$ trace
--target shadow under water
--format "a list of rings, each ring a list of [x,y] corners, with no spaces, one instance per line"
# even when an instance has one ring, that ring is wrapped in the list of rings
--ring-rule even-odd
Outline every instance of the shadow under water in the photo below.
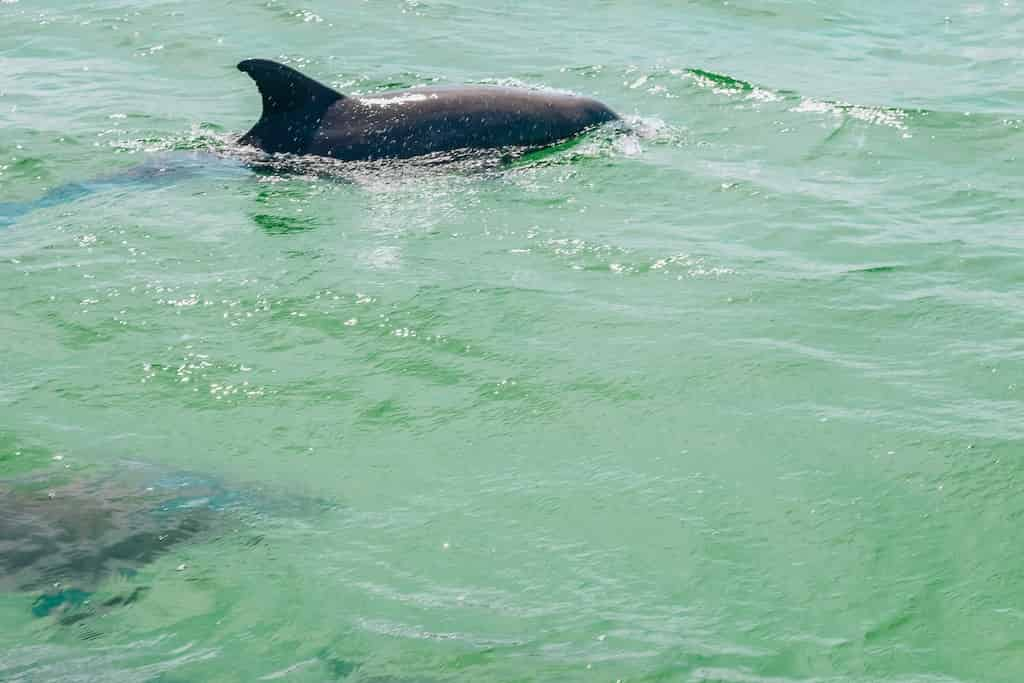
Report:
[[[0,228],[11,226],[19,219],[35,211],[74,202],[97,193],[122,188],[144,189],[169,186],[189,178],[203,176],[220,177],[225,175],[236,176],[249,172],[244,160],[208,151],[183,152],[159,152],[136,166],[85,181],[67,183],[49,190],[37,199],[23,202],[0,202]]]
[[[124,479],[101,479],[49,485],[43,480],[0,482],[0,592],[26,592],[36,596],[30,610],[37,617],[57,616],[61,624],[71,624],[105,609],[132,604],[144,596],[148,587],[126,581],[124,592],[83,610],[101,583],[115,575],[134,580],[139,570],[184,543],[210,535],[219,527],[223,514],[237,502],[238,496],[208,482],[188,477],[177,477],[146,486]]]

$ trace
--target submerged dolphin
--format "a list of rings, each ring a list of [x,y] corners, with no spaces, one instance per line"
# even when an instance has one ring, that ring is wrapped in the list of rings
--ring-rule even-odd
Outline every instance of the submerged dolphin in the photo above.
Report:
[[[411,157],[454,150],[511,147],[543,147],[574,136],[600,124],[618,119],[615,113],[597,100],[570,95],[494,86],[464,86],[424,87],[379,93],[369,97],[347,97],[285,65],[268,60],[250,59],[236,65],[254,80],[262,96],[263,114],[254,127],[239,140],[270,153],[312,154],[344,160],[368,160]]]
[[[69,589],[90,593],[110,575],[132,575],[141,567],[152,562],[175,547],[212,528],[221,512],[241,502],[241,496],[206,481],[182,476],[156,481],[144,489],[131,478],[72,481],[59,486],[39,488],[40,482],[11,482],[0,478],[0,594],[11,591],[33,591],[51,588],[57,583]]]
[[[169,154],[160,154],[148,159],[140,165],[85,181],[67,183],[49,190],[38,199],[19,202],[0,202],[0,229],[13,225],[20,218],[34,211],[70,203],[96,193],[127,188],[139,189],[169,185],[190,177],[203,176],[217,177],[224,176],[230,177],[248,172],[245,166],[239,161],[205,152],[177,152]]]

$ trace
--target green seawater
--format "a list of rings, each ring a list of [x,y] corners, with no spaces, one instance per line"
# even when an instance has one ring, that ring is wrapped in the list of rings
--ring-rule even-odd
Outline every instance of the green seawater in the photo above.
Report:
[[[1024,672],[1024,1],[779,0],[601,1],[0,0],[0,203],[28,207],[0,229],[0,498],[10,524],[25,510],[77,522],[88,540],[136,522],[145,534],[109,553],[141,560],[126,568],[90,564],[88,542],[49,575],[0,582],[0,681],[329,681],[419,683],[454,681],[1019,683]],[[399,164],[283,172],[236,163],[232,141],[259,116],[259,94],[235,63],[250,56],[280,59],[349,94],[431,83],[502,83],[592,94],[624,115],[629,131],[596,131],[573,145],[488,167]],[[49,548],[45,528],[0,539],[0,567]],[[203,508],[195,528],[158,516]],[[33,203],[58,187],[58,201]]]

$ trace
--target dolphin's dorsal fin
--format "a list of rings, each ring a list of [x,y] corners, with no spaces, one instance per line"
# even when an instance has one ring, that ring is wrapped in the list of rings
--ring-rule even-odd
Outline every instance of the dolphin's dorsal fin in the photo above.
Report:
[[[263,110],[263,118],[287,112],[314,109],[325,109],[337,100],[342,99],[343,95],[287,66],[273,61],[261,59],[250,59],[241,62],[236,66],[239,70],[248,74],[255,82],[262,96]]]

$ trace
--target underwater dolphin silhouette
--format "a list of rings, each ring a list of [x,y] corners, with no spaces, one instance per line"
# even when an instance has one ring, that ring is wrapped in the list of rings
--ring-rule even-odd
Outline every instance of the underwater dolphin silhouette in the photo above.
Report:
[[[254,80],[262,97],[262,114],[258,122],[239,141],[271,153],[310,154],[345,160],[368,160],[412,157],[455,150],[512,147],[539,148],[570,138],[619,116],[595,99],[565,94],[495,86],[457,86],[423,87],[378,93],[367,97],[345,96],[287,66],[269,60],[251,59],[240,62],[236,67]]]

